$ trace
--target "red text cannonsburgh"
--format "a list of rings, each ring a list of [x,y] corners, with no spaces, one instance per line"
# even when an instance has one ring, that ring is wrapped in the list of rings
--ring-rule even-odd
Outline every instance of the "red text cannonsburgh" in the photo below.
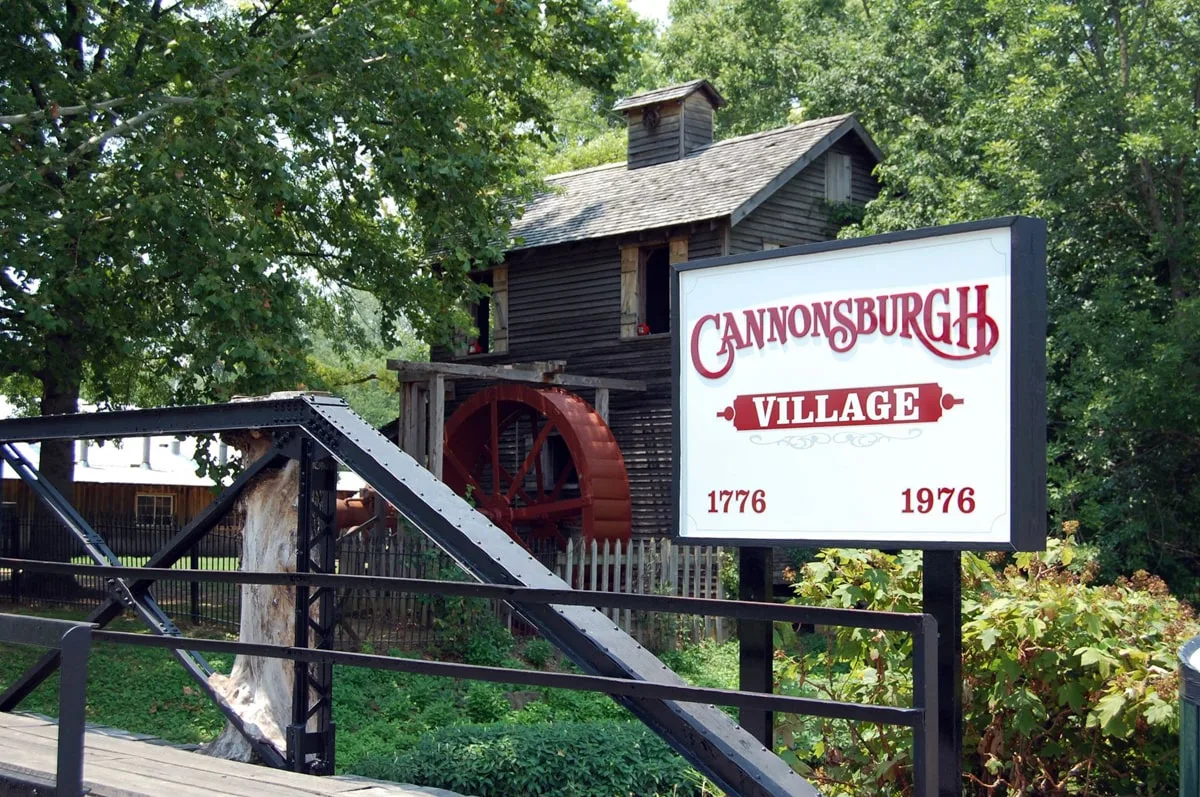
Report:
[[[987,312],[987,285],[936,288],[925,293],[909,292],[789,305],[778,305],[703,315],[690,330],[690,352],[692,364],[701,377],[719,379],[731,370],[738,351],[749,347],[786,346],[790,339],[825,338],[833,352],[844,353],[853,349],[861,337],[873,335],[915,339],[940,359],[967,360],[989,354],[999,340],[998,324]]]

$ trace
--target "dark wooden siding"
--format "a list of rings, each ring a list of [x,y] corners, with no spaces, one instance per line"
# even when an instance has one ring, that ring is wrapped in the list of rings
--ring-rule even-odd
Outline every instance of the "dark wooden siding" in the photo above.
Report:
[[[114,484],[87,482],[77,482],[74,486],[74,506],[86,517],[101,515],[136,516],[136,495],[141,494],[174,496],[175,521],[180,524],[186,523],[213,501],[215,494],[209,487],[197,486]],[[18,504],[17,513],[22,516],[27,516],[35,511],[37,499],[24,482],[6,478],[3,485],[4,501]]]
[[[628,114],[628,138],[627,161],[630,168],[638,168],[678,160],[681,155],[681,102],[672,102],[655,106],[659,114],[659,124],[653,128],[643,127],[642,120],[644,109],[635,109]]]
[[[707,98],[701,93],[697,92],[686,98],[684,102],[684,139],[683,146],[686,154],[713,142],[713,109]]]
[[[825,203],[825,176],[826,158],[824,154],[799,173],[745,218],[732,227],[730,233],[730,255],[763,250],[765,244],[772,243],[786,246],[823,241],[836,236],[837,228],[830,220]],[[879,188],[871,172],[874,162],[868,150],[855,137],[847,136],[833,145],[832,151],[848,153],[852,158],[852,201],[863,205],[876,197]]]

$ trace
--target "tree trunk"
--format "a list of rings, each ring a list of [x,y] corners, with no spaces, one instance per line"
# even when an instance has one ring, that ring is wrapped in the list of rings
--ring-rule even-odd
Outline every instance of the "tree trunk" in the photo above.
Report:
[[[244,493],[245,523],[242,536],[242,569],[248,571],[292,572],[296,569],[297,502],[299,483],[299,465],[291,460],[282,470],[261,475]],[[209,681],[249,725],[253,725],[282,752],[286,749],[286,728],[290,724],[293,684],[293,663],[285,660],[238,655],[229,676],[214,674]],[[289,646],[294,644],[295,588],[281,586],[243,585],[239,641]],[[208,755],[240,761],[251,761],[252,750],[240,733],[228,723],[221,735],[203,749]],[[269,450],[270,439],[247,437],[237,443],[248,464]]]
[[[52,338],[48,343],[48,349],[55,349],[56,367],[48,367],[42,377],[41,415],[52,415],[77,413],[81,385],[80,368],[74,357],[62,357],[71,350],[69,341]],[[36,500],[32,514],[34,525],[27,548],[23,551],[24,558],[66,562],[75,548],[72,536],[49,511],[43,502]],[[71,440],[47,440],[40,443],[39,470],[42,476],[69,501],[74,501],[74,463],[75,443]],[[41,574],[35,579],[26,579],[27,590],[40,595],[68,595],[80,589],[73,577],[63,575]]]

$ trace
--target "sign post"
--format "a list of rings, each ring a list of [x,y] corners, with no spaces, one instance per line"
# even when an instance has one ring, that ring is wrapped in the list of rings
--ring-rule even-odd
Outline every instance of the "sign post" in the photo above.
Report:
[[[961,783],[961,550],[1033,551],[1045,547],[1045,224],[1037,219],[1013,217],[673,265],[675,503],[680,540],[743,547],[743,597],[762,592],[759,549],[775,546],[924,549],[924,607],[938,621],[942,794],[957,794]],[[762,630],[749,623],[751,638],[743,638],[743,688],[761,688]]]
[[[737,620],[737,635],[739,642],[739,689],[768,693],[773,692],[773,662],[774,658],[773,623],[769,621],[756,621]],[[739,600],[765,602],[772,600],[772,548],[752,546],[739,547]],[[769,749],[774,749],[774,712],[742,707],[739,711],[739,724]]]

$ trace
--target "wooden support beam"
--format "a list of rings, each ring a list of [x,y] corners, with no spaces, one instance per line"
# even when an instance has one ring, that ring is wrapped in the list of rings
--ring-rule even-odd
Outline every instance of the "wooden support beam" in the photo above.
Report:
[[[594,407],[596,411],[605,422],[607,424],[609,420],[609,402],[610,392],[608,388],[600,387],[595,390],[595,396]]]
[[[445,377],[441,374],[436,374],[429,379],[428,390],[429,399],[428,404],[428,468],[436,478],[441,479],[443,474],[442,466],[443,462],[445,418]]]
[[[411,456],[415,458],[419,457],[418,444],[418,425],[422,416],[419,398],[419,385],[415,382],[406,382],[403,386],[404,398],[400,445],[403,450]]]
[[[412,454],[418,463],[428,468],[427,461],[428,449],[428,414],[426,400],[426,383],[415,383],[414,386],[417,398],[416,409],[416,437],[415,452]]]
[[[387,364],[389,369],[397,372],[401,382],[425,384],[435,374],[442,374],[446,380],[463,379],[486,379],[504,381],[523,382],[579,388],[603,388],[641,392],[647,390],[645,381],[542,372],[503,366],[491,366],[441,362],[421,362],[389,360]]]

